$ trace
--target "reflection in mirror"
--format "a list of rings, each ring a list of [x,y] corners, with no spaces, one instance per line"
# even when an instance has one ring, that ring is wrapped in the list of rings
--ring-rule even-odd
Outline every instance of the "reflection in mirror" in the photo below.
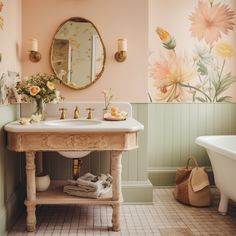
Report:
[[[81,18],[70,18],[61,25],[54,36],[51,48],[51,64],[54,72],[63,83],[68,86],[75,89],[82,89],[87,87],[92,84],[101,77],[104,69],[105,59],[105,48],[102,40],[98,31],[93,23],[85,19]]]

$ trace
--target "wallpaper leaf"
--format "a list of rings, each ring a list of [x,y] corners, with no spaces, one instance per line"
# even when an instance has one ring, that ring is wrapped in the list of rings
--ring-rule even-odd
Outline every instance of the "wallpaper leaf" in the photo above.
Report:
[[[202,63],[204,62],[199,61],[197,64],[198,67],[197,72],[201,73],[199,74],[202,75],[207,75],[208,74],[208,70],[207,67]]]

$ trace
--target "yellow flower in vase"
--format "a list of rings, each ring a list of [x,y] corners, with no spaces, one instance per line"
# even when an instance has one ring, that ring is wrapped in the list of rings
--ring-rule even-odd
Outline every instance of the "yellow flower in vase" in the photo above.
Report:
[[[60,95],[60,93],[55,88],[56,86],[57,78],[55,75],[42,73],[37,73],[39,74],[32,75],[23,79],[22,80],[17,82],[15,86],[17,93],[27,100],[36,102],[36,113],[38,114],[42,114],[42,120],[43,118],[44,104],[51,102],[57,102],[64,98]]]
[[[31,86],[29,89],[30,95],[32,96],[36,96],[41,90],[39,86]]]
[[[54,90],[55,88],[55,84],[52,82],[48,81],[47,83],[47,87],[51,90]]]

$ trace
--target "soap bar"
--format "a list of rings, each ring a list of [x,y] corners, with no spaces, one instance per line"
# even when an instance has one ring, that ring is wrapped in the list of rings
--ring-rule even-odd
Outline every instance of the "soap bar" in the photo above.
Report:
[[[111,115],[115,117],[118,116],[119,116],[119,111],[118,107],[111,107]]]

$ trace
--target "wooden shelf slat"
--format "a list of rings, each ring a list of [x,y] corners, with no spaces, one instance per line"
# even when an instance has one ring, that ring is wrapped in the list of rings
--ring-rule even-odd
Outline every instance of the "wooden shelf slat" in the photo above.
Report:
[[[116,201],[112,200],[112,190],[98,198],[99,199],[87,198],[83,198],[75,196],[72,196],[68,194],[63,192],[63,186],[66,185],[66,181],[52,181],[48,190],[43,192],[37,192],[36,197],[36,204],[77,204],[104,205],[111,205],[119,203],[122,201],[122,197],[121,199]]]

